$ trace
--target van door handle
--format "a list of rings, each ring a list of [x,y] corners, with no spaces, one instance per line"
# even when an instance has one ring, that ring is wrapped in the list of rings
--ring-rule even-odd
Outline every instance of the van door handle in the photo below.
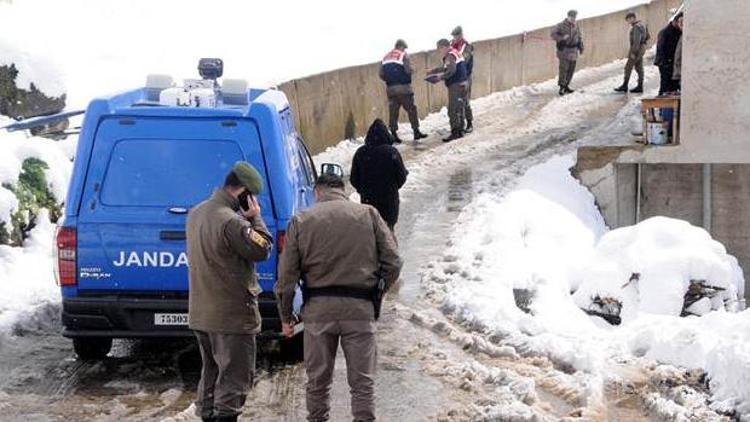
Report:
[[[160,232],[160,239],[163,240],[186,240],[186,232],[184,231],[171,231],[165,230]]]

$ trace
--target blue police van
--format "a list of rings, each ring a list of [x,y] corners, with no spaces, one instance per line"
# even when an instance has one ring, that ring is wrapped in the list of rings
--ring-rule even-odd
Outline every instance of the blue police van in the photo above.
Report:
[[[316,170],[310,154],[296,128],[287,98],[281,91],[248,89],[245,81],[224,79],[219,87],[216,77],[222,76],[219,59],[198,66],[204,79],[186,81],[184,86],[176,87],[169,76],[150,75],[144,88],[92,101],[86,110],[79,141],[63,219],[56,233],[57,262],[56,277],[62,292],[62,311],[63,335],[72,339],[75,351],[83,359],[102,358],[109,352],[114,338],[176,337],[193,335],[188,329],[188,279],[185,226],[188,211],[218,188],[235,162],[246,159],[264,176],[264,189],[259,198],[264,219],[276,240],[271,258],[256,267],[263,292],[259,300],[265,334],[277,333],[280,329],[273,292],[277,271],[277,258],[284,245],[285,229],[294,213],[313,204]]]

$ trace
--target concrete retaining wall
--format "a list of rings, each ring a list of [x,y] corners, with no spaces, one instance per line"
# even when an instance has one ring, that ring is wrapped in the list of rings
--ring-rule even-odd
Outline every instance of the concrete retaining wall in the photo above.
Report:
[[[664,216],[685,220],[696,226],[704,226],[715,239],[723,244],[729,253],[736,257],[744,271],[746,283],[745,292],[746,298],[750,296],[750,227],[745,210],[750,206],[750,164],[744,163],[727,164],[723,163],[712,163],[707,174],[703,164],[693,163],[641,163],[640,174],[641,182],[638,190],[638,164],[618,162],[618,156],[629,152],[639,153],[643,146],[629,147],[592,147],[579,149],[577,165],[574,170],[577,177],[594,195],[607,225],[612,228],[628,226],[636,223],[639,215],[641,221],[654,216]]]
[[[379,63],[374,63],[336,70],[284,83],[279,88],[287,94],[294,108],[297,126],[313,152],[317,153],[345,139],[363,135],[372,120],[378,117],[387,118],[387,102],[384,86],[378,77]],[[542,28],[528,33],[475,42],[475,60],[473,97],[477,98],[514,87],[547,80],[556,76],[557,72],[554,44],[549,38],[550,28]],[[626,56],[629,29],[624,20],[626,10],[579,21],[587,49],[578,68],[601,65]],[[435,67],[441,62],[434,51],[411,54],[416,74],[414,78],[415,98],[421,118],[431,112],[437,112],[447,104],[447,92],[442,84],[432,85],[422,82],[424,69]],[[648,23],[654,42],[658,30],[666,24],[669,9],[679,5],[680,0],[654,0],[648,4],[633,8],[642,20]],[[436,40],[442,34],[435,34]]]

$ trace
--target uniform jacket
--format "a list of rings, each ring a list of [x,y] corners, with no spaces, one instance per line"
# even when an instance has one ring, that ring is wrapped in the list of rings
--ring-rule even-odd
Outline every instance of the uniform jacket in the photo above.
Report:
[[[637,59],[644,56],[648,43],[650,39],[650,35],[646,25],[639,20],[632,25],[629,36],[630,41],[629,58]]]
[[[343,190],[332,189],[319,199],[318,203],[294,216],[288,226],[285,247],[280,260],[279,279],[275,287],[280,315],[283,322],[290,322],[295,288],[299,280],[303,279],[308,287],[315,288],[339,285],[373,289],[378,279],[378,274],[385,280],[386,288],[390,288],[399,276],[402,264],[393,235],[373,207],[352,202],[348,200]],[[338,297],[313,297],[303,306],[303,320],[307,322],[321,322],[343,320],[374,320],[374,311],[372,302],[354,298]]]
[[[386,83],[388,95],[395,95],[412,94],[413,92],[411,85],[412,81],[412,75],[413,71],[408,54],[404,50],[394,49],[383,58],[379,72],[380,78]]]
[[[239,209],[239,201],[220,188],[207,200],[198,205],[189,212],[187,223],[187,245],[189,268],[189,327],[194,330],[230,334],[254,334],[260,331],[261,321],[258,308],[257,297],[261,291],[255,271],[255,262],[267,260],[272,246],[272,237],[260,216],[248,221],[236,213]]]
[[[655,65],[659,66],[672,65],[674,62],[675,54],[678,42],[681,39],[682,31],[671,23],[669,25],[660,31],[657,41],[657,48],[655,61]]]
[[[447,54],[443,58],[443,65],[434,69],[429,72],[431,74],[441,74],[446,86],[450,86],[455,84],[464,83],[468,80],[468,74],[465,60],[459,51],[453,48],[450,48]]]
[[[552,39],[557,42],[557,55],[559,59],[566,60],[575,61],[578,59],[579,53],[583,53],[584,49],[583,37],[582,36],[579,25],[570,23],[567,18],[553,28],[551,35]]]
[[[408,174],[399,151],[391,145],[392,140],[386,126],[382,123],[374,123],[368,131],[365,141],[365,145],[358,149],[353,158],[350,176],[350,182],[360,195],[363,203],[376,207],[383,219],[391,226],[397,224],[399,212],[399,189],[405,184]]]

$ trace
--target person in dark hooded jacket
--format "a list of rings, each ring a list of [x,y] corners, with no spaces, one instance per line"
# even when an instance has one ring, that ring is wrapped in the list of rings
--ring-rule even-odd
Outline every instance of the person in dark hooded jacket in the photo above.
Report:
[[[381,119],[376,119],[369,128],[365,141],[365,145],[359,148],[354,156],[351,169],[350,182],[360,195],[362,203],[374,206],[393,232],[398,220],[400,200],[399,199],[399,189],[405,184],[408,174],[399,151],[392,145],[394,141],[385,123]]]

